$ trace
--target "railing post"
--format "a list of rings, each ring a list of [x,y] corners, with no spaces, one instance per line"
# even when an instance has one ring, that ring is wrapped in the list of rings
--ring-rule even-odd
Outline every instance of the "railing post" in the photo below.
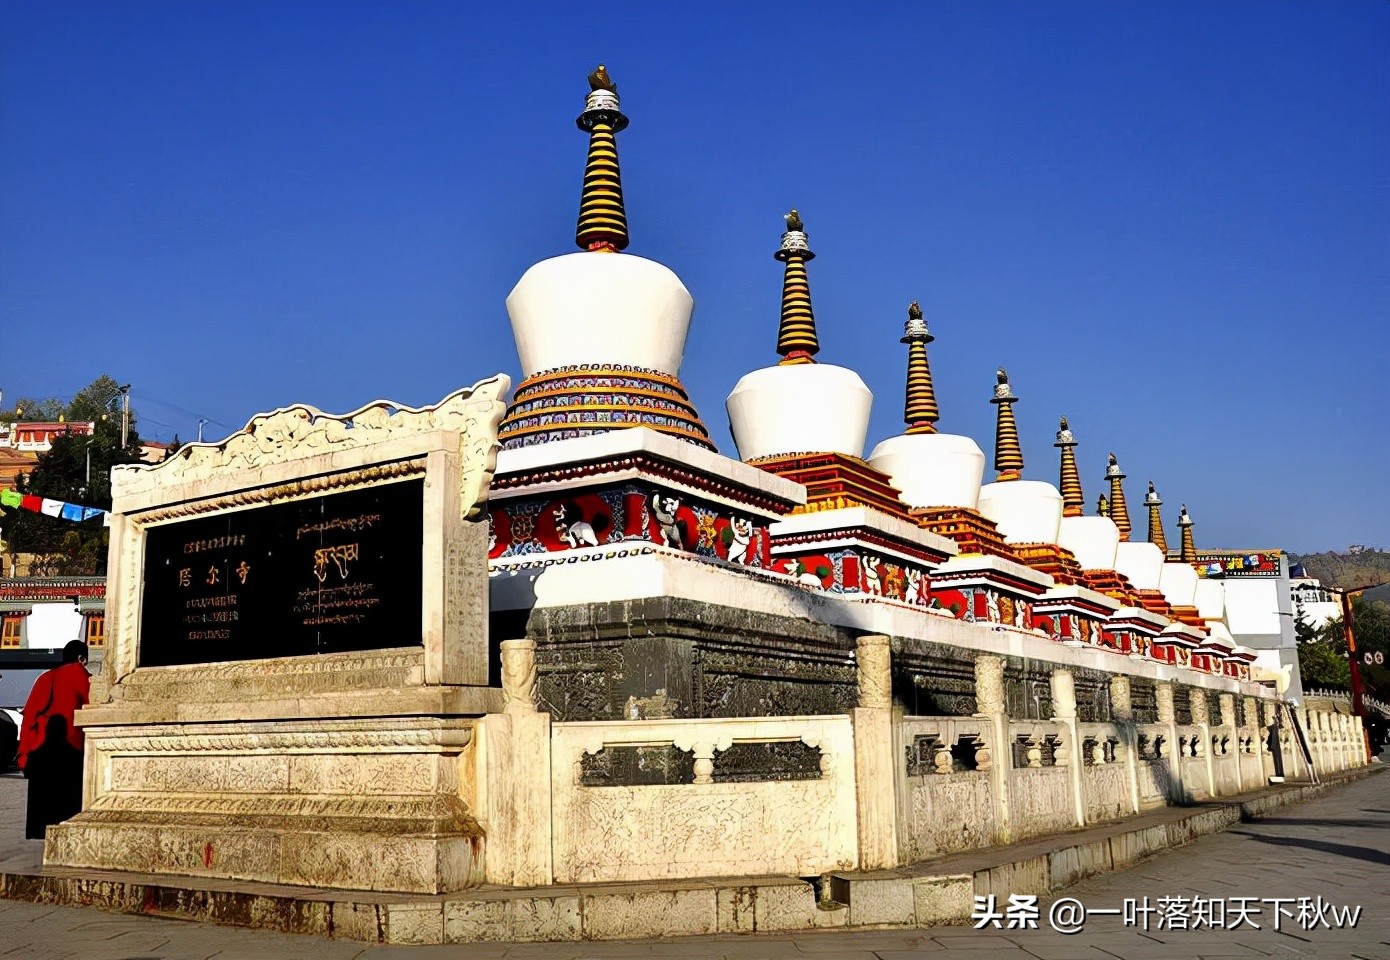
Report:
[[[1175,685],[1170,681],[1160,681],[1155,683],[1156,706],[1159,725],[1164,725],[1169,745],[1169,798],[1169,803],[1179,803],[1187,801],[1187,793],[1184,782],[1181,745],[1177,730],[1174,699]],[[1163,763],[1163,758],[1156,756],[1155,763]]]
[[[1066,759],[1074,807],[1074,816],[1078,826],[1086,826],[1086,807],[1083,776],[1084,758],[1081,748],[1073,672],[1064,668],[1054,668],[1051,673],[1051,696],[1053,708],[1053,720],[1063,726],[1063,737],[1067,748]]]
[[[1219,698],[1219,707],[1222,727],[1229,732],[1230,741],[1234,747],[1233,751],[1228,751],[1223,757],[1230,756],[1234,757],[1236,793],[1243,792],[1244,786],[1243,775],[1241,767],[1240,732],[1236,717],[1235,696],[1229,693],[1220,693]]]
[[[896,763],[901,761],[894,747],[891,684],[891,650],[889,638],[884,635],[865,635],[857,639],[856,654],[859,694],[857,707],[852,710],[859,859],[861,869],[877,869],[896,866],[899,861],[896,768]]]
[[[1134,722],[1130,680],[1128,676],[1116,674],[1110,678],[1110,691],[1112,715],[1120,731],[1120,747],[1125,765],[1132,812],[1137,814],[1141,810],[1138,783],[1138,763],[1137,728]]]
[[[1013,830],[1009,792],[1009,780],[1011,765],[1011,751],[1008,720],[1005,708],[1004,685],[1004,658],[990,654],[978,654],[975,661],[976,696],[977,712],[973,715],[988,722],[993,753],[990,771],[992,793],[994,797],[998,836],[997,843],[1007,843],[1012,840]]]
[[[1211,748],[1211,726],[1209,710],[1209,702],[1206,689],[1199,687],[1187,687],[1187,693],[1192,722],[1196,732],[1195,757],[1202,760],[1206,776],[1208,798],[1217,796],[1213,756]]]

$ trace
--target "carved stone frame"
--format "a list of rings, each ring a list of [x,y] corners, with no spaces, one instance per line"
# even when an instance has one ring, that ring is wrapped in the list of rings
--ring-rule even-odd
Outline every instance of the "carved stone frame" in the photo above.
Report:
[[[114,470],[107,608],[108,652],[92,698],[95,705],[106,701],[110,690],[138,671],[186,675],[212,667],[241,674],[295,669],[296,657],[170,667],[138,667],[145,538],[148,528],[198,516],[240,510],[424,477],[420,644],[323,658],[342,663],[345,672],[376,654],[398,660],[402,651],[422,651],[415,685],[488,685],[487,594],[486,525],[478,522],[495,462],[496,430],[508,381],[500,376],[458,392],[433,407],[414,409],[379,402],[338,418],[309,407],[294,407],[257,417],[243,431],[217,444],[191,444],[172,462]],[[346,674],[340,684],[318,685],[321,692],[358,689]]]

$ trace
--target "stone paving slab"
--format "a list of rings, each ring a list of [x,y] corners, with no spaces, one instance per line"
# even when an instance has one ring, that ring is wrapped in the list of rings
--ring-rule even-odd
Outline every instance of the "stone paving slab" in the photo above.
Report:
[[[1356,931],[1303,931],[1297,936],[1265,930],[1221,931],[1222,936],[1184,931],[1136,932],[1110,916],[1086,928],[1085,938],[1060,936],[1049,930],[973,930],[968,927],[857,932],[847,930],[669,939],[616,943],[492,943],[437,946],[383,946],[143,917],[105,914],[88,909],[30,903],[0,903],[0,956],[131,960],[142,957],[306,957],[315,960],[447,957],[474,960],[524,960],[528,957],[603,958],[629,956],[730,958],[832,956],[883,960],[887,957],[1023,957],[1035,960],[1106,957],[1187,957],[1343,956],[1390,960],[1390,809],[1385,783],[1378,776],[1292,810],[1274,811],[1267,821],[1243,824],[1117,874],[1092,877],[1066,892],[1096,907],[1116,906],[1116,896],[1165,896],[1223,891],[1226,896],[1324,895],[1348,903],[1365,897],[1367,914]],[[605,885],[604,895],[620,895],[633,885]],[[520,899],[492,891],[494,903]],[[719,891],[713,883],[697,889]]]

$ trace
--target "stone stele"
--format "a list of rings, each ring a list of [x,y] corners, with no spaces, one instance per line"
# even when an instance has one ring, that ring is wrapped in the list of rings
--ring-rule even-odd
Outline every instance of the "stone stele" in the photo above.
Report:
[[[459,758],[473,737],[478,717],[502,708],[502,691],[488,688],[486,501],[509,380],[500,374],[421,409],[379,401],[340,417],[299,405],[254,417],[245,429],[218,443],[190,444],[165,463],[114,468],[108,606],[109,651],[78,724],[87,732],[83,811],[48,832],[43,859],[50,865],[401,892],[442,893],[480,881],[482,832],[458,781]],[[391,496],[412,542],[392,537],[390,512],[334,518],[335,505],[367,502]],[[279,570],[273,601],[248,592],[260,570]],[[311,516],[333,522],[286,524],[285,518]],[[295,655],[246,657],[281,646]],[[203,536],[210,527],[233,532],[220,538]],[[228,629],[201,630],[210,617]],[[253,551],[242,568],[235,550]]]

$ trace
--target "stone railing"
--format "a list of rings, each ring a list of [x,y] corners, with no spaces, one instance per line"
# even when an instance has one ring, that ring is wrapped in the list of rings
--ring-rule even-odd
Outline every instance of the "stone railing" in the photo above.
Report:
[[[992,744],[993,734],[989,724],[979,718],[906,717],[898,724],[899,762],[896,777],[903,829],[899,839],[900,859],[909,862],[949,852],[986,847],[998,842],[1000,834],[992,785],[994,765],[1008,762]]]
[[[1305,703],[1312,709],[1315,701],[1323,701],[1334,704],[1346,706],[1349,713],[1351,697],[1347,691],[1319,689],[1309,689],[1304,692]],[[1390,718],[1390,705],[1376,698],[1362,695],[1362,703],[1365,708],[1380,713],[1383,717]]]
[[[1048,833],[1077,826],[1074,790],[1069,768],[1076,762],[1076,751],[1071,734],[1064,724],[1045,721],[1013,721],[1009,724],[1010,740],[1010,762],[1009,790],[1012,834],[1017,837]]]

